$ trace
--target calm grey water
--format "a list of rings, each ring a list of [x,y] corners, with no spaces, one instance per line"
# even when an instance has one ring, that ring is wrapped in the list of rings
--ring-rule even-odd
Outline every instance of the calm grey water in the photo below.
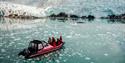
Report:
[[[85,20],[61,20],[40,19],[34,20],[26,20],[14,19],[4,18],[0,18],[0,63],[125,63],[125,25],[122,21],[118,22],[119,21],[113,21],[97,19],[91,21]],[[26,60],[17,56],[17,55],[22,49],[27,47],[30,41],[34,39],[42,40],[46,40],[47,42],[48,37],[53,35],[58,38],[61,33],[65,42],[64,48],[60,50],[39,57]]]

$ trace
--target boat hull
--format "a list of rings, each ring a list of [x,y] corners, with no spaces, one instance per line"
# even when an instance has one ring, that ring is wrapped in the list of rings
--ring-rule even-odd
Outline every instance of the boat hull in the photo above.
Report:
[[[64,43],[61,43],[61,44],[55,47],[50,45],[49,44],[50,47],[49,48],[45,48],[41,50],[34,54],[32,54],[26,57],[25,55],[25,58],[31,58],[45,54],[46,54],[59,49],[63,46]]]

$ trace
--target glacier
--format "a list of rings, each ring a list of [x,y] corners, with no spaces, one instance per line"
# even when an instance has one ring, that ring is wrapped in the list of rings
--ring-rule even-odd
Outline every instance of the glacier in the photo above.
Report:
[[[125,8],[124,3],[125,5],[125,0],[63,0],[63,3],[60,5],[56,6],[56,8],[51,8],[55,14],[57,12],[62,12],[63,11],[71,14],[75,14],[80,16],[85,15],[93,15],[97,17],[105,16],[115,14],[121,14],[125,13]]]
[[[3,16],[8,16],[12,14],[15,14],[19,16],[31,16],[40,17],[44,17],[47,15],[45,14],[46,10],[50,7],[45,8],[41,8],[37,7],[29,6],[19,4],[15,4],[7,2],[0,2],[0,15]]]
[[[42,15],[46,16],[54,13],[57,14],[61,12],[65,12],[69,14],[75,14],[80,16],[87,15],[93,15],[97,17],[99,17],[115,14],[121,14],[125,13],[125,8],[124,3],[125,5],[125,0],[0,0],[3,2],[9,2],[13,3],[26,5],[26,7],[29,6],[33,6],[34,11],[31,11],[30,13],[36,16],[36,15],[39,16],[44,16]],[[38,11],[40,10],[34,8],[34,7],[39,8],[48,9],[45,11],[46,10],[42,11]],[[26,9],[28,8],[23,8]],[[36,11],[38,12],[33,12]]]

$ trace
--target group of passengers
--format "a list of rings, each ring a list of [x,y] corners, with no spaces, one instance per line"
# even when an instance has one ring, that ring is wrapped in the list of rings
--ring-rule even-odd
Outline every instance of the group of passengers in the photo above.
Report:
[[[56,41],[54,37],[50,38],[49,36],[48,42],[49,44],[55,47],[56,46],[60,45],[62,42],[62,37],[61,35],[59,39],[58,37]]]

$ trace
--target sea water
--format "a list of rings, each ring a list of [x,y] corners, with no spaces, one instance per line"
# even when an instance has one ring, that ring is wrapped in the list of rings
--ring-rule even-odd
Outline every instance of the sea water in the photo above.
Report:
[[[41,19],[32,19],[34,20],[18,19],[0,18],[0,63],[125,63],[125,26],[124,21],[117,20],[117,21],[104,20],[100,19],[90,20],[80,20],[82,19],[74,20],[69,19],[67,20],[61,20]],[[64,43],[65,41],[64,48],[45,55],[37,57],[38,58],[25,59],[18,57],[18,53],[25,48],[28,47],[30,41],[34,40],[43,40],[47,41],[48,39],[48,37],[52,37],[53,36],[57,38],[61,35],[62,35],[63,39]]]

